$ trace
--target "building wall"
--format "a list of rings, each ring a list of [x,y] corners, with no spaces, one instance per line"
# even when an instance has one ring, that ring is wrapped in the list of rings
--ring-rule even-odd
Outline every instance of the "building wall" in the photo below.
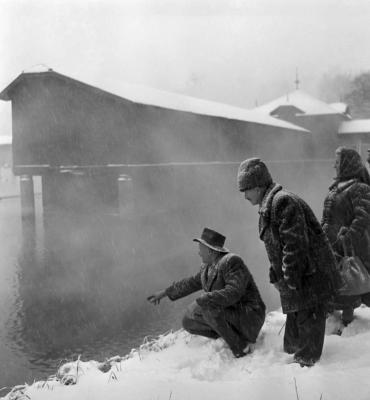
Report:
[[[266,160],[283,160],[307,158],[305,144],[309,134],[276,128],[264,125],[137,104],[69,79],[51,74],[38,74],[25,77],[12,89],[14,170],[16,174],[42,174],[44,211],[58,208],[79,211],[89,211],[117,212],[120,207],[119,193],[124,193],[118,182],[120,172],[126,173],[132,178],[135,207],[138,214],[149,215],[161,209],[181,209],[183,204],[186,209],[196,201],[195,193],[207,188],[215,180],[220,182],[230,178],[234,185],[236,164],[248,157],[259,156]],[[220,162],[221,167],[211,166],[199,169],[176,167],[182,163],[201,163]],[[147,166],[120,169],[106,168],[107,164],[144,164]],[[61,167],[72,166],[94,166],[81,170]],[[229,174],[229,166],[222,167],[222,162],[235,162],[230,166],[233,172]],[[50,165],[50,169],[37,169],[37,165]],[[194,174],[200,172],[200,180],[194,180]],[[161,167],[157,164],[169,164],[173,165]],[[30,167],[20,169],[20,164]]]
[[[292,114],[285,114],[283,119],[296,125],[303,127],[311,132],[306,138],[304,146],[305,148],[304,153],[307,159],[322,159],[333,158],[335,149],[339,146],[341,141],[338,135],[338,129],[340,124],[344,119],[344,117],[340,115],[301,115],[297,116]]]
[[[49,76],[42,76],[34,78],[25,78],[17,87],[12,96],[14,161],[16,165],[21,164],[80,165],[96,165],[110,163],[126,162],[132,139],[130,135],[134,132],[131,128],[130,115],[132,104],[121,100],[118,103],[114,97],[105,95],[95,96],[93,90],[87,90],[57,77]]]
[[[4,145],[0,145],[0,166],[3,167],[8,167],[12,165],[12,145],[10,144],[2,144]]]
[[[209,161],[225,161],[236,160],[256,154],[275,159],[282,157],[296,157],[296,152],[302,148],[302,133],[245,122],[172,110],[151,106],[137,104],[88,86],[62,77],[39,74],[35,76],[24,77],[13,90],[12,96],[13,106],[13,140],[15,165],[47,164],[52,166],[65,165],[91,165]]]

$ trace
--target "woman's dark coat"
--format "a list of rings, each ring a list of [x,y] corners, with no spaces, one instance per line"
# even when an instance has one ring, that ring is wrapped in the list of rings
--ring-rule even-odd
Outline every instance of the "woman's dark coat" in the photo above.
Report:
[[[303,200],[296,195],[285,190],[279,184],[272,184],[266,191],[260,210],[259,228],[260,238],[264,241],[270,263],[270,282],[279,287],[282,308],[284,313],[294,312],[315,307],[329,302],[334,294],[336,265],[334,256],[327,238],[311,209]]]
[[[343,257],[344,253],[344,244],[350,251],[352,245],[355,254],[361,259],[370,272],[370,186],[361,182],[357,179],[351,179],[346,181],[342,181],[332,186],[325,200],[323,213],[322,224],[324,232],[326,233],[335,252],[339,257]]]

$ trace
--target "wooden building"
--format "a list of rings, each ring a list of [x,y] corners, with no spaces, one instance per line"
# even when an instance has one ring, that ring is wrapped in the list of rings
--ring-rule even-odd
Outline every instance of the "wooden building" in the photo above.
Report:
[[[25,208],[32,211],[32,201],[26,199],[32,196],[33,176],[40,175],[42,179],[43,204],[44,212],[58,207],[81,211],[85,210],[94,211],[102,207],[112,213],[127,205],[129,199],[140,202],[144,188],[151,188],[150,197],[163,205],[163,190],[184,187],[179,177],[185,175],[175,166],[189,167],[206,164],[236,164],[248,156],[257,155],[273,160],[294,158],[305,140],[306,130],[291,123],[255,112],[227,105],[147,88],[118,84],[105,90],[58,73],[50,69],[23,72],[0,93],[0,99],[12,102],[13,164],[14,173],[21,176]],[[289,143],[292,150],[288,149],[283,143]]]
[[[12,154],[11,150],[12,144],[12,137],[10,136],[0,136],[0,167],[7,167],[12,165]]]
[[[303,127],[311,133],[306,136],[306,155],[310,158],[333,158],[335,149],[340,145],[353,147],[357,149],[365,161],[367,157],[367,150],[370,149],[370,119],[352,119],[349,107],[344,103],[326,103],[310,95],[299,89],[297,89],[289,93],[263,105],[254,109],[254,110],[273,117],[290,122],[296,125]]]
[[[355,119],[342,123],[339,129],[338,133],[340,137],[341,144],[348,146],[348,145],[356,147],[356,148],[364,159],[367,160],[369,155],[367,150],[370,150],[370,119]]]
[[[333,158],[335,148],[339,145],[340,141],[338,134],[339,128],[342,123],[351,120],[348,107],[342,103],[328,104],[318,99],[299,89],[297,89],[289,93],[263,105],[253,110],[261,112],[264,115],[272,116],[281,120],[285,120],[307,129],[310,133],[305,144],[305,156],[310,159],[322,159]]]

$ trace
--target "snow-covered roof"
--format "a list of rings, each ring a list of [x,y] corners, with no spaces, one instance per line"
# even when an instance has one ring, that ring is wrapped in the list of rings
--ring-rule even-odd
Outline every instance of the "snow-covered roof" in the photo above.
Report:
[[[51,68],[44,64],[36,64],[22,71],[22,73],[39,73],[52,71],[52,68]]]
[[[8,145],[12,144],[12,136],[8,135],[0,135],[0,145]]]
[[[342,122],[340,126],[339,125],[338,133],[341,134],[353,134],[366,133],[370,133],[370,119],[358,119],[356,120],[346,121]]]
[[[249,110],[231,105],[184,95],[143,86],[130,84],[118,81],[104,81],[104,88],[101,88],[99,82],[91,82],[87,83],[65,76],[54,71],[47,66],[41,65],[40,68],[32,68],[30,72],[24,72],[20,75],[6,88],[0,94],[0,99],[5,100],[10,100],[8,91],[26,75],[43,74],[47,74],[56,76],[73,81],[79,84],[91,86],[101,90],[136,103],[204,115],[219,117],[265,125],[297,131],[304,132],[308,131],[291,123],[274,118],[268,115],[264,115],[253,110]]]
[[[253,109],[266,115],[270,115],[273,111],[282,106],[293,106],[298,109],[302,111],[302,113],[297,113],[297,115],[321,115],[340,114],[344,111],[339,111],[337,107],[333,107],[330,105],[300,90],[296,90],[289,93],[263,105]]]
[[[344,113],[342,114],[348,113],[348,110],[349,108],[347,104],[342,102],[336,102],[334,103],[330,103],[329,106],[334,109],[338,111],[340,113]]]

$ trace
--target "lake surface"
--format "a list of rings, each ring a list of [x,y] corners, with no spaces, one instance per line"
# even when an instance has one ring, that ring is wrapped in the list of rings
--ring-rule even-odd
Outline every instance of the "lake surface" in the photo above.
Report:
[[[140,346],[146,336],[155,336],[180,327],[185,307],[194,299],[195,295],[173,302],[165,298],[157,308],[145,300],[147,296],[170,285],[173,281],[198,273],[200,264],[197,247],[191,239],[200,234],[204,226],[221,227],[227,235],[229,248],[243,257],[254,276],[269,310],[279,305],[277,294],[268,281],[268,265],[264,248],[257,234],[257,214],[254,209],[245,209],[245,203],[240,201],[240,208],[226,206],[221,202],[220,207],[228,212],[219,212],[215,205],[203,207],[200,211],[193,207],[156,210],[152,208],[148,215],[121,215],[110,213],[75,213],[56,211],[43,216],[40,195],[36,195],[36,225],[22,223],[20,213],[20,198],[0,200],[1,279],[0,284],[0,388],[29,383],[55,374],[61,362],[76,359],[101,361],[116,355],[123,355]],[[243,211],[245,222],[239,218]]]
[[[157,220],[141,218],[137,221],[123,220],[117,215],[77,215],[54,214],[44,219],[42,215],[40,196],[36,196],[37,219],[35,230],[20,220],[20,199],[3,199],[0,203],[1,278],[0,283],[0,387],[32,382],[55,373],[61,360],[75,359],[80,355],[83,360],[101,360],[118,354],[124,355],[142,343],[145,336],[160,334],[180,327],[182,311],[190,299],[172,303],[165,299],[158,308],[148,303],[145,298],[156,290],[164,288],[174,280],[194,272],[181,266],[185,264],[199,266],[199,261],[189,237],[187,248],[183,249],[177,244],[183,242],[182,233],[173,233],[162,216]],[[191,256],[185,254],[190,248]]]
[[[125,355],[133,348],[140,346],[146,336],[155,336],[180,327],[185,307],[194,298],[187,298],[174,302],[164,299],[157,308],[145,301],[147,296],[181,278],[192,275],[199,271],[200,262],[197,247],[191,240],[207,226],[223,233],[227,236],[226,246],[233,252],[242,256],[253,275],[269,310],[279,307],[278,293],[269,282],[268,274],[269,264],[264,246],[258,236],[258,209],[250,206],[235,189],[235,170],[226,171],[213,167],[177,171],[181,176],[175,189],[170,180],[161,175],[149,182],[141,176],[143,190],[137,190],[135,197],[135,216],[132,210],[121,216],[107,211],[88,214],[81,212],[90,201],[81,200],[76,187],[65,195],[68,200],[78,197],[81,211],[73,214],[58,210],[43,216],[40,195],[36,195],[36,227],[21,223],[19,198],[0,200],[0,239],[1,247],[0,270],[0,387],[29,383],[56,373],[59,363],[63,360],[77,359],[101,361],[115,355]],[[294,163],[294,168],[287,168],[286,164],[274,164],[274,171],[280,182],[303,197],[313,208],[316,214],[320,218],[324,198],[333,173],[332,162]],[[158,185],[168,182],[166,187]],[[40,185],[34,189],[40,192]]]

